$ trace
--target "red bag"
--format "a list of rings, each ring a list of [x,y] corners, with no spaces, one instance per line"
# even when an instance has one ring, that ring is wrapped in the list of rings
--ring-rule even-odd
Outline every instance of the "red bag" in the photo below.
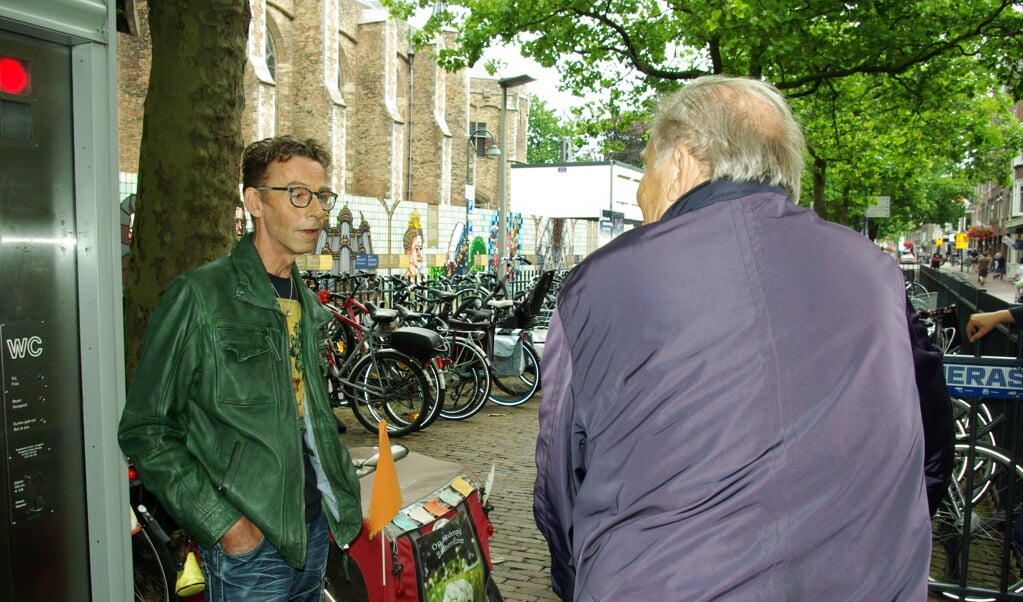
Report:
[[[491,574],[489,540],[493,530],[481,504],[481,483],[475,475],[462,465],[411,452],[396,463],[404,505],[396,518],[374,539],[369,539],[366,525],[346,550],[332,547],[327,569],[327,599],[396,602],[400,600],[486,602],[496,602],[502,599]],[[373,473],[360,478],[364,517],[368,516],[373,480]],[[374,454],[375,448],[351,449],[354,458]]]

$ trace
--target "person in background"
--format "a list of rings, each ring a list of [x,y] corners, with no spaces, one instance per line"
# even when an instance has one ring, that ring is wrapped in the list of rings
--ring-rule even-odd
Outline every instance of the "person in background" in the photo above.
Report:
[[[553,589],[564,600],[704,600],[708,599],[921,600],[926,599],[931,538],[927,474],[948,486],[954,439],[951,411],[937,353],[919,348],[926,361],[914,362],[922,330],[914,328],[900,268],[864,237],[796,205],[803,169],[804,135],[778,90],[759,80],[713,76],[695,79],[665,101],[652,126],[637,197],[646,225],[622,234],[578,264],[563,282],[543,353],[544,397],[539,413],[533,517],[550,546]],[[816,284],[811,296],[804,285],[811,273]],[[923,392],[917,382],[940,384]]]
[[[978,281],[982,286],[986,284],[986,279],[989,272],[991,261],[990,254],[985,250],[977,262]]]
[[[1023,262],[1017,268],[1011,280],[1016,291],[1016,301],[1019,302],[1023,301]]]
[[[993,257],[992,262],[992,278],[997,279],[1004,279],[1005,271],[1005,262],[1004,255],[1000,252],[996,252]]]
[[[315,249],[325,217],[338,196],[329,189],[330,153],[318,142],[285,136],[257,141],[246,148],[242,160],[243,203],[253,219],[254,231],[244,235],[228,255],[179,275],[163,294],[149,322],[139,362],[129,390],[118,433],[121,449],[135,464],[145,483],[181,527],[199,541],[207,601],[321,601],[329,546],[328,529],[339,546],[354,539],[362,527],[360,489],[349,453],[339,441],[320,366],[329,315],[299,276],[294,259]]]
[[[931,267],[935,269],[939,269],[942,264],[942,259],[940,254],[936,250],[932,256],[930,262]]]
[[[1007,309],[990,312],[985,312],[972,314],[969,319],[966,330],[967,336],[970,342],[978,341],[989,333],[1000,324],[1011,324],[1023,322],[1023,305],[1016,305]]]
[[[976,271],[977,264],[979,257],[979,252],[975,249],[967,249],[967,267],[972,271]]]

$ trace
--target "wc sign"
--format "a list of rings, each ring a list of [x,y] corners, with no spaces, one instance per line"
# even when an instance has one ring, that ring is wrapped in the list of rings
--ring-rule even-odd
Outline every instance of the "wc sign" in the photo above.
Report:
[[[5,339],[5,344],[6,350],[9,358],[13,360],[23,359],[27,356],[33,358],[37,358],[41,356],[43,352],[43,342],[41,336],[29,336],[25,337]]]
[[[959,396],[1010,399],[1023,399],[1023,368],[1014,360],[1007,361],[1002,358],[992,358],[948,355],[944,359],[944,370],[947,387],[950,394]]]

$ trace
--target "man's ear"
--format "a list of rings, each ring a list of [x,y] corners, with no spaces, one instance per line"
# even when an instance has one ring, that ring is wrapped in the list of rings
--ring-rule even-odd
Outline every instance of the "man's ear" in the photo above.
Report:
[[[245,206],[248,212],[254,218],[262,218],[264,200],[261,192],[254,187],[249,187],[244,189],[243,197]]]
[[[706,165],[691,152],[688,147],[682,144],[678,144],[673,150],[673,155],[672,159],[677,170],[676,176],[677,182],[681,189],[681,195],[687,192],[709,178]]]
[[[681,167],[683,165],[683,161],[690,156],[688,149],[685,145],[681,144],[677,144],[673,149],[673,161],[675,165]]]

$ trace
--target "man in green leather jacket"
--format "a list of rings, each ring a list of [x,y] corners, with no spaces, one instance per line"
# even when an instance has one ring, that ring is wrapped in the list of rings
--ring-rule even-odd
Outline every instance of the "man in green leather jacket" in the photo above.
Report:
[[[351,541],[363,526],[358,484],[349,454],[339,441],[326,390],[324,345],[328,315],[300,279],[294,263],[298,255],[314,251],[324,221],[337,196],[328,189],[329,152],[314,141],[283,136],[252,143],[243,154],[243,199],[256,227],[227,256],[181,274],[164,293],[148,325],[140,361],[130,388],[119,431],[120,448],[134,461],[145,483],[180,525],[199,541],[209,600],[320,600],[328,550],[327,527],[340,545]]]

